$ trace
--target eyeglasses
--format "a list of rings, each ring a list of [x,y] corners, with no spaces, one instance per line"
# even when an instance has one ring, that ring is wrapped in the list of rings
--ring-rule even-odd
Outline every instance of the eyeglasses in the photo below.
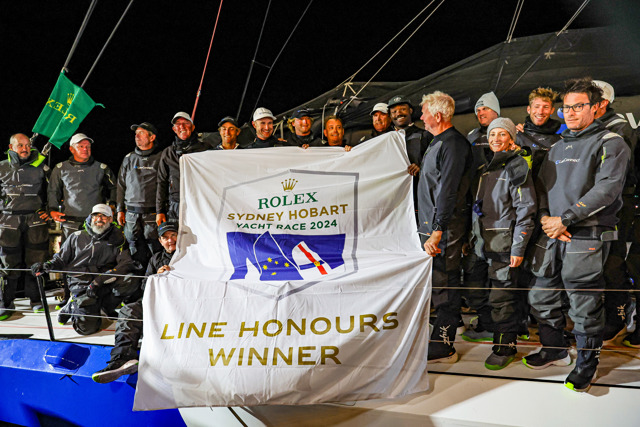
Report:
[[[592,105],[592,103],[576,103],[578,104],[570,105],[564,105],[558,108],[564,113],[568,113],[571,109],[575,112],[581,112],[585,106],[590,105]]]

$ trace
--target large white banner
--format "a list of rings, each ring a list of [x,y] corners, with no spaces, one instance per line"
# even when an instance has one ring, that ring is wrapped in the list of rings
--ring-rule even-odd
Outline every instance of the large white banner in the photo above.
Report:
[[[431,261],[421,249],[417,234],[403,137],[393,132],[344,152],[342,148],[283,148],[205,152],[181,157],[182,176],[179,241],[170,273],[148,279],[144,300],[144,335],[134,409],[141,410],[197,406],[238,406],[272,404],[306,404],[396,397],[428,389],[427,356]]]

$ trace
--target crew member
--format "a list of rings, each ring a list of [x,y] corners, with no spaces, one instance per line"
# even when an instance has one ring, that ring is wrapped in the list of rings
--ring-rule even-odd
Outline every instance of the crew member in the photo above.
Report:
[[[121,376],[137,372],[138,364],[138,344],[143,332],[142,321],[143,315],[142,298],[134,302],[126,305],[120,310],[116,325],[115,338],[115,344],[111,352],[111,358],[105,368],[93,374],[92,379],[98,383],[108,383],[116,380]],[[154,254],[149,263],[145,275],[160,274],[171,269],[169,265],[176,248],[178,224],[173,222],[166,222],[158,226],[159,242],[162,246],[163,250]]]
[[[574,369],[565,380],[565,386],[576,391],[587,391],[596,372],[603,340],[604,314],[601,290],[604,286],[603,269],[612,241],[617,239],[616,224],[618,220],[616,216],[622,205],[622,192],[631,151],[620,136],[607,130],[601,122],[595,120],[595,114],[602,97],[602,91],[588,78],[567,81],[565,88],[562,108],[567,128],[562,134],[563,138],[552,147],[540,169],[536,190],[539,200],[538,216],[544,233],[536,243],[531,263],[533,272],[537,277],[529,295],[532,313],[538,321],[540,340],[543,346],[541,351],[522,358],[525,365],[534,369],[541,369],[551,365],[569,365],[571,361],[563,331],[566,324],[561,299],[562,288],[566,289],[570,304],[569,315],[573,321],[578,355]]]
[[[453,345],[460,316],[460,293],[458,289],[460,280],[460,262],[463,239],[469,221],[468,194],[471,178],[472,153],[468,142],[453,126],[451,121],[455,108],[455,103],[452,97],[439,91],[423,96],[422,104],[422,118],[426,129],[434,136],[422,161],[418,191],[419,201],[419,233],[427,255],[433,257],[432,294],[432,306],[435,310],[436,316],[431,335],[428,352],[428,361],[433,362],[455,363],[459,357]]]
[[[156,210],[155,201],[157,185],[157,171],[161,153],[156,144],[157,130],[155,126],[147,122],[130,126],[135,133],[135,150],[126,155],[119,170],[117,186],[117,220],[119,225],[124,227],[124,233],[129,245],[132,258],[137,261],[143,266],[147,264],[152,254],[160,249],[157,240]]]
[[[18,133],[11,136],[7,160],[0,161],[0,181],[2,208],[0,219],[0,266],[9,269],[23,268],[37,262],[47,260],[49,239],[46,206],[47,177],[49,169],[44,162],[46,158],[35,149],[26,135]],[[0,278],[2,282],[0,296],[0,320],[6,320],[13,314],[15,293],[22,273],[14,271],[3,271]],[[34,312],[44,312],[36,282],[31,275],[24,275],[25,296],[29,298],[31,307]]]
[[[167,218],[177,221],[180,199],[180,175],[179,158],[184,154],[188,154],[205,151],[210,147],[207,144],[199,140],[195,131],[195,126],[189,114],[185,112],[178,112],[174,116],[171,122],[173,126],[172,129],[176,135],[172,144],[163,150],[161,156],[158,166],[156,201],[156,224],[158,225],[167,221]]]
[[[139,287],[139,283],[134,279],[129,277],[111,276],[103,273],[126,275],[135,270],[135,265],[125,245],[126,241],[121,230],[112,224],[113,216],[111,207],[104,204],[96,204],[85,222],[85,228],[70,235],[63,244],[60,251],[54,255],[52,259],[44,263],[38,262],[31,266],[34,276],[54,270],[68,270],[78,272],[68,276],[69,286],[72,296],[68,303],[58,313],[58,322],[63,325],[72,320],[74,330],[80,335],[89,335],[99,331],[102,321],[100,315],[101,309],[109,316],[116,316],[115,310],[125,298],[135,293]]]

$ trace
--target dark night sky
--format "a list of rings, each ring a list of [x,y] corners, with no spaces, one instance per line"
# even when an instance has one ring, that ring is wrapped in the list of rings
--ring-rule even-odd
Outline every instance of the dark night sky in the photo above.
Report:
[[[95,108],[79,129],[95,139],[94,157],[109,164],[116,173],[124,155],[135,147],[130,124],[150,121],[159,128],[160,145],[166,146],[172,137],[170,118],[179,110],[192,111],[219,3],[215,1],[164,1],[136,0],[84,88],[95,101],[105,104],[106,109]],[[426,5],[426,1],[407,0],[399,2],[315,0],[273,69],[259,104],[279,113],[302,103],[338,85],[363,64]],[[90,0],[29,0],[3,3],[1,32],[4,58],[2,70],[4,117],[0,134],[5,143],[13,132],[29,133],[53,87],[89,5]],[[405,81],[422,77],[486,48],[505,40],[517,0],[447,0],[377,77],[377,81]],[[236,114],[268,2],[227,0],[223,6],[195,119],[198,131],[211,131],[222,116]],[[128,2],[124,0],[100,0],[70,65],[68,75],[77,85],[81,83]],[[582,0],[525,2],[514,37],[558,31],[580,6]],[[273,0],[257,59],[261,64],[271,64],[309,2]],[[593,0],[569,28],[582,28],[634,20],[618,2]],[[248,120],[267,72],[266,68],[256,64],[240,116],[241,123]],[[423,18],[419,19],[355,79],[367,81]],[[54,149],[53,162],[61,161],[69,156],[66,144],[61,152]],[[40,137],[35,144],[41,148],[46,138]]]

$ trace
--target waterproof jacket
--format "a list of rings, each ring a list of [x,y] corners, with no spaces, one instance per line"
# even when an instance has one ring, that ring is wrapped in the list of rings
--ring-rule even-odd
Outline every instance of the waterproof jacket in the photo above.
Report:
[[[590,125],[576,134],[568,129],[562,133],[563,139],[557,142],[550,150],[546,159],[542,164],[536,184],[536,191],[539,203],[539,218],[545,215],[565,218],[570,221],[569,232],[575,227],[605,226],[612,229],[618,222],[616,214],[623,204],[621,196],[630,156],[630,149],[618,134],[608,131],[600,121],[596,120]]]
[[[620,115],[616,114],[614,109],[608,107],[606,113],[598,119],[604,124],[606,129],[616,133],[622,137],[627,144],[631,151],[630,166],[626,176],[625,187],[630,188],[629,193],[633,193],[633,188],[637,185],[639,177],[636,168],[636,152],[638,144],[638,130],[633,130],[628,121]]]
[[[35,149],[31,149],[30,156],[25,160],[21,160],[16,152],[11,150],[7,151],[8,158],[0,163],[0,184],[2,207],[2,212],[21,214],[33,213],[44,208],[46,204],[47,178],[49,169],[44,162],[46,158]]]
[[[267,140],[263,140],[255,136],[251,143],[246,146],[240,148],[252,149],[265,148],[269,148],[283,145],[283,142],[281,141],[272,134]]]
[[[472,154],[468,141],[455,128],[451,127],[435,137],[427,149],[421,165],[418,189],[418,205],[419,232],[430,235],[434,223],[438,223],[443,232],[453,221],[467,225],[468,211],[468,195],[471,179]]]
[[[306,136],[299,136],[292,132],[286,139],[286,142],[282,144],[285,146],[295,146],[300,147],[303,145],[307,144],[311,147],[317,147],[325,145],[322,140],[314,137],[312,132]]]
[[[534,180],[537,176],[541,165],[549,150],[561,137],[557,132],[562,124],[558,121],[553,119],[546,120],[548,121],[541,126],[535,125],[527,115],[524,125],[524,132],[518,132],[516,138],[516,144],[521,147],[529,147],[532,151],[532,172]]]
[[[174,253],[168,253],[164,250],[154,253],[148,264],[145,274],[147,277],[158,273],[159,268],[165,265],[169,265]],[[146,284],[146,278],[141,286],[144,291]]]
[[[536,197],[528,162],[523,157],[529,154],[527,150],[512,150],[495,153],[491,162],[482,166],[473,211],[473,241],[477,242],[474,246],[477,254],[482,257],[487,257],[491,258],[492,254],[523,257],[526,247],[534,228],[534,222],[537,210]]]
[[[158,166],[162,152],[156,149],[156,144],[154,147],[148,150],[141,150],[137,148],[132,152],[126,155],[120,168],[118,176],[117,189],[117,212],[124,212],[128,209],[136,208],[143,211],[138,213],[150,213],[155,211],[156,204],[155,204],[157,185],[157,178]]]
[[[127,274],[135,271],[135,266],[128,249],[122,231],[113,225],[102,234],[94,233],[87,220],[85,224],[85,229],[74,232],[66,239],[58,253],[48,262],[50,269],[75,271],[87,273],[99,273],[110,272],[120,274]],[[99,285],[114,277],[112,276],[81,274],[77,275],[69,274],[68,279],[69,285],[73,293],[75,286],[86,286],[94,279]]]
[[[189,139],[185,141],[180,140],[176,135],[171,146],[165,148],[162,152],[158,166],[156,201],[156,212],[159,214],[167,214],[169,207],[169,202],[179,203],[180,199],[180,176],[179,159],[184,154],[190,154],[208,150],[211,147],[198,139],[197,135],[194,131]]]
[[[477,177],[479,173],[479,169],[489,162],[493,156],[493,153],[489,147],[487,135],[487,126],[481,126],[470,131],[467,136],[467,139],[471,145],[472,149],[474,177]]]
[[[95,161],[91,156],[87,162],[77,162],[72,157],[68,160],[57,164],[52,170],[48,188],[48,200],[49,210],[63,212],[68,216],[84,219],[90,214],[93,206],[100,203],[113,204],[116,199],[116,177],[106,164]]]

